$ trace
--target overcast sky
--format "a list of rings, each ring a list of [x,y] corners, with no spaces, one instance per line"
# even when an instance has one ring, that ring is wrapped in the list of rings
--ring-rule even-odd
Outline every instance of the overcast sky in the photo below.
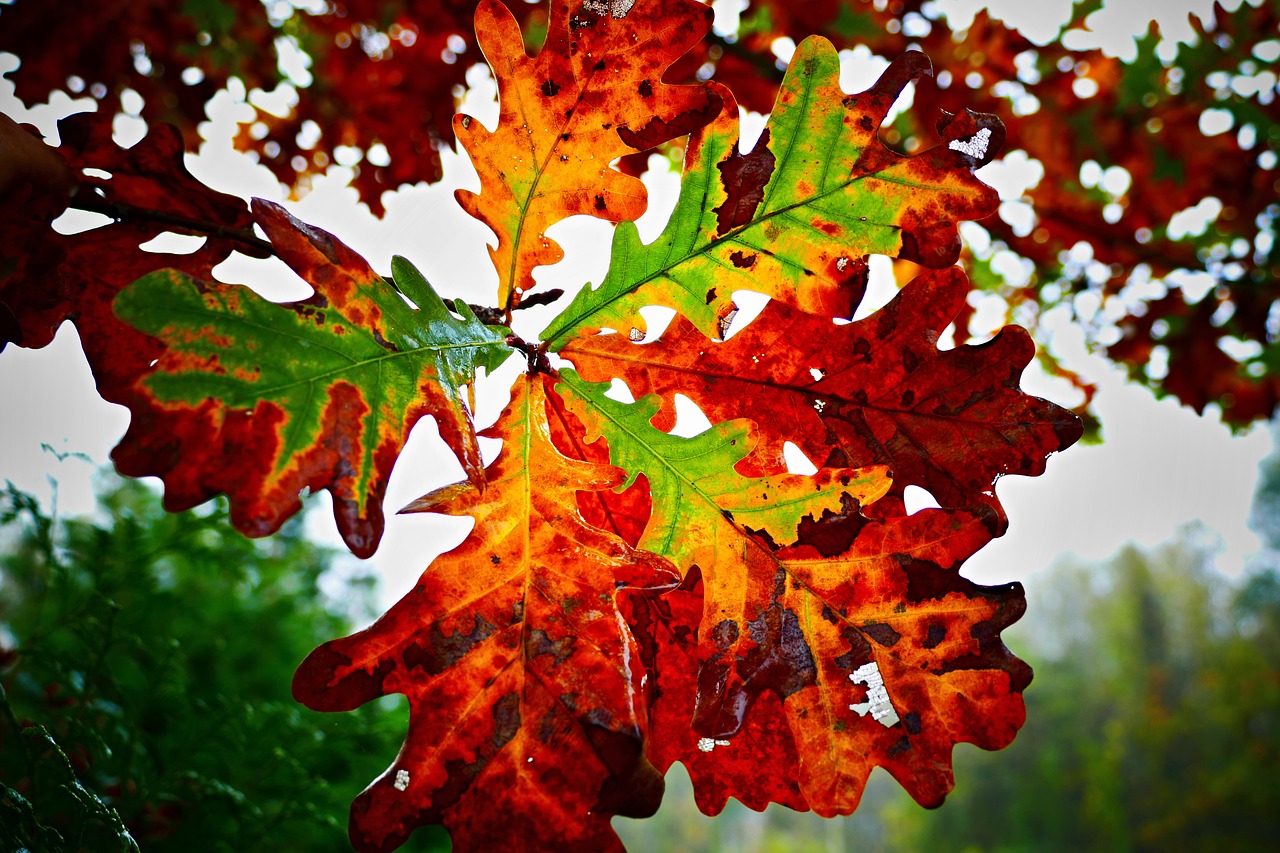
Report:
[[[1219,533],[1225,549],[1218,567],[1236,575],[1260,544],[1245,523],[1259,460],[1271,450],[1271,438],[1262,426],[1234,438],[1212,414],[1202,417],[1125,383],[1117,369],[1086,353],[1077,331],[1065,326],[1057,331],[1057,345],[1069,364],[1101,387],[1096,399],[1106,441],[1100,446],[1077,446],[1051,459],[1044,477],[1004,477],[997,489],[1010,517],[1010,531],[967,563],[965,574],[984,583],[1026,578],[1068,551],[1090,559],[1109,555],[1129,539],[1148,546],[1172,537],[1179,525],[1198,519]],[[387,217],[379,222],[360,206],[340,167],[299,202],[288,202],[270,174],[230,148],[232,99],[223,93],[211,106],[212,122],[201,156],[189,158],[192,171],[211,186],[247,197],[257,195],[285,202],[297,216],[332,231],[386,273],[393,253],[407,255],[445,296],[493,304],[497,279],[485,250],[488,230],[462,212],[451,198],[454,187],[480,188],[465,156],[445,154],[445,181],[434,186],[418,185],[387,197]],[[82,453],[102,463],[127,426],[127,412],[98,399],[74,329],[67,323],[51,346],[37,352],[10,347],[0,357],[0,478],[47,496],[50,475],[61,481],[60,507],[69,513],[90,510],[89,464],[73,459],[59,463],[40,446]],[[434,555],[458,542],[470,526],[469,520],[420,515],[390,519],[383,545],[371,562],[385,580],[382,597],[390,603],[407,591]],[[463,472],[440,441],[429,418],[417,426],[392,478],[386,505],[390,512],[434,487],[461,479]],[[578,217],[551,232],[566,247],[566,261],[535,274],[545,285],[570,288],[601,280],[608,263],[609,226]],[[217,270],[222,280],[258,286],[273,299],[305,297],[308,289],[277,262],[234,257]],[[1053,38],[1071,5],[1065,0],[992,4],[1036,41]],[[651,207],[640,225],[646,241],[658,233],[675,199],[678,176],[662,171],[650,177]],[[29,113],[13,99],[11,83],[0,78],[0,110],[52,133],[55,116],[77,109],[67,97]],[[513,358],[498,377],[483,386],[476,420],[488,424],[498,413],[519,364]],[[496,116],[491,79],[477,69],[466,110],[491,126]],[[850,91],[867,87],[879,70],[871,60],[849,56],[842,82]],[[1070,405],[1071,391],[1032,369],[1023,381],[1026,390]],[[1160,3],[1168,34],[1181,36],[1187,10],[1204,10],[1208,2]],[[1132,40],[1122,34],[1146,27],[1112,11],[1104,29],[1117,36],[1109,48],[1122,55]],[[312,498],[326,508],[311,514],[309,528],[321,540],[337,543],[326,494]],[[987,179],[1015,196],[1026,171],[993,169]],[[886,264],[877,264],[878,276],[870,298],[882,304],[891,296]],[[946,0],[938,5],[963,21],[980,3]],[[534,335],[551,314],[530,312],[522,332]],[[135,139],[139,123],[119,121],[122,140]],[[79,220],[69,217],[63,227],[74,230],[93,223],[92,214]],[[1122,9],[1141,12],[1154,4],[1125,3]],[[17,64],[0,53],[0,74]],[[190,241],[175,240],[170,249],[191,251]]]

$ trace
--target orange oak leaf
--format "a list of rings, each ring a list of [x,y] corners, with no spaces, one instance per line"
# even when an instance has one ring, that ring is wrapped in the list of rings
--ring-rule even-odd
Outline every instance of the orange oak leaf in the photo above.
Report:
[[[793,786],[776,781],[744,785],[744,796],[755,805],[774,799],[795,806],[798,797],[822,815],[853,812],[872,766],[885,766],[922,804],[937,805],[951,786],[950,755],[955,742],[972,742],[992,750],[1008,744],[1025,717],[1021,694],[1031,671],[1003,648],[998,633],[1024,612],[1020,585],[983,588],[959,576],[958,567],[998,531],[996,515],[989,507],[927,511],[875,521],[858,511],[889,489],[882,469],[822,470],[811,476],[744,477],[731,467],[751,451],[752,438],[741,422],[726,422],[690,439],[658,431],[648,422],[658,406],[653,395],[625,405],[602,395],[603,388],[564,370],[560,386],[570,408],[588,425],[587,438],[600,433],[610,442],[611,460],[632,475],[644,470],[652,483],[653,511],[639,543],[684,571],[683,595],[702,582],[701,608],[680,599],[681,590],[631,609],[630,616],[653,677],[653,754],[662,768],[677,758],[696,770],[704,754],[733,751],[723,771],[713,759],[708,772],[723,774],[702,801],[716,812],[743,781],[743,762],[758,760],[760,746],[792,752],[778,736],[776,720],[748,727],[759,698],[769,692],[782,700],[797,759]],[[794,497],[807,486],[809,515],[797,512]],[[739,752],[733,747],[744,730],[748,738]]]
[[[471,514],[476,526],[465,542],[433,563],[410,593],[367,630],[320,646],[300,667],[294,680],[294,697],[316,710],[349,710],[387,693],[404,693],[409,699],[411,716],[405,744],[392,766],[352,804],[351,838],[360,851],[385,851],[398,846],[417,826],[440,822],[450,830],[455,850],[622,850],[608,822],[611,815],[646,816],[655,810],[664,790],[661,776],[644,757],[645,719],[640,657],[615,601],[618,588],[673,586],[674,576],[667,562],[585,522],[574,509],[574,491],[607,489],[623,481],[623,473],[609,466],[566,459],[552,446],[547,420],[545,378],[521,376],[497,425],[483,434],[505,441],[483,494],[468,482],[446,487],[415,501],[403,511]]]
[[[999,633],[1023,614],[1025,603],[1020,584],[982,587],[958,575],[959,564],[990,537],[991,513],[932,510],[880,523],[851,510],[801,522],[796,543],[772,554],[785,572],[759,622],[792,620],[804,633],[756,632],[765,641],[746,658],[706,660],[693,643],[702,605],[697,576],[658,600],[631,599],[628,617],[639,639],[651,680],[651,757],[660,769],[679,759],[689,770],[701,810],[716,815],[732,795],[757,810],[771,801],[829,816],[854,811],[873,767],[884,767],[922,806],[937,806],[953,785],[951,754],[955,743],[973,743],[987,750],[1007,746],[1026,717],[1021,693],[1032,677],[1030,669],[1003,646]],[[769,674],[770,684],[741,721],[723,719],[720,732],[679,725],[707,702],[709,675],[742,666]],[[759,773],[758,755],[777,756],[769,774]],[[780,669],[776,661],[801,661],[804,667]]]
[[[498,309],[512,308],[533,285],[533,268],[557,262],[564,253],[544,232],[552,224],[571,215],[584,214],[614,222],[638,218],[646,208],[646,191],[641,181],[609,167],[613,159],[686,134],[710,120],[719,110],[720,100],[702,86],[673,86],[661,82],[665,68],[707,32],[712,10],[691,0],[604,2],[600,0],[553,0],[546,43],[536,57],[528,57],[515,17],[497,0],[481,0],[475,13],[478,39],[500,85],[500,114],[497,129],[490,131],[469,116],[455,117],[454,132],[474,162],[481,179],[481,192],[457,191],[458,202],[494,230],[499,244],[490,253],[499,277]]]
[[[1020,375],[1034,355],[1034,343],[1020,327],[1007,327],[988,343],[938,350],[937,339],[964,303],[969,283],[958,267],[920,274],[885,309],[845,326],[771,302],[759,317],[727,341],[713,343],[679,316],[655,343],[639,345],[618,334],[575,339],[562,351],[590,381],[622,377],[635,396],[656,393],[669,401],[676,392],[690,397],[714,423],[757,410],[761,438],[752,463],[765,470],[783,465],[783,444],[791,440],[812,459],[840,466],[887,465],[892,470],[897,506],[908,484],[927,489],[943,507],[985,502],[999,509],[994,483],[1002,474],[1042,474],[1047,454],[1068,448],[1082,434],[1079,419],[1069,411],[1019,390]],[[661,430],[674,426],[674,407],[667,405],[653,422]],[[875,510],[883,515],[895,503],[882,501]]]

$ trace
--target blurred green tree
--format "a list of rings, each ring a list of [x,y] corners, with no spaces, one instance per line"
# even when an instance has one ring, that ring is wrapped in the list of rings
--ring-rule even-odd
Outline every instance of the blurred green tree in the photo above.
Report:
[[[402,740],[405,709],[393,704],[371,705],[351,715],[320,715],[294,703],[288,692],[292,671],[320,637],[349,631],[352,619],[368,620],[373,613],[373,577],[343,569],[338,552],[307,542],[297,519],[270,540],[251,541],[232,531],[221,503],[186,513],[168,515],[149,486],[109,477],[100,496],[100,520],[56,519],[33,498],[11,487],[0,498],[0,841],[3,851],[130,850],[129,834],[146,851],[346,850],[343,829],[348,804],[361,785],[381,771]],[[409,850],[448,849],[447,835],[419,832]]]
[[[898,801],[883,815],[896,850],[953,849],[958,838],[972,850],[1257,850],[1269,847],[1280,834],[1280,791],[1274,784],[1274,769],[1280,761],[1280,657],[1275,654],[1280,628],[1280,575],[1268,567],[1234,584],[1213,569],[1216,541],[1203,528],[1188,526],[1179,538],[1149,550],[1130,546],[1102,564],[1069,559],[1029,586],[1029,605],[1037,618],[1010,631],[1009,643],[1036,666],[1036,682],[1027,690],[1028,723],[996,767],[989,754],[963,747],[957,754],[957,777],[964,779],[939,811],[926,813]]]

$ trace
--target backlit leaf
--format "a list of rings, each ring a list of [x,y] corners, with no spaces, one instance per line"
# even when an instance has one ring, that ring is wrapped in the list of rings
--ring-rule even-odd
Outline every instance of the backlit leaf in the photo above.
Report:
[[[246,535],[268,535],[300,508],[299,491],[330,490],[339,529],[353,552],[365,557],[375,551],[383,529],[382,499],[391,470],[413,424],[431,414],[475,484],[484,486],[477,440],[461,393],[480,367],[492,371],[511,354],[503,330],[482,325],[462,302],[455,303],[456,317],[409,262],[397,258],[392,267],[400,293],[332,235],[295,220],[276,205],[257,200],[253,209],[280,256],[317,290],[311,298],[283,305],[266,301],[245,287],[202,282],[171,270],[145,276],[117,297],[114,309],[123,320],[164,342],[166,348],[132,403],[133,422],[113,457],[124,474],[162,476],[170,509],[188,508],[222,491],[230,497],[232,522]]]
[[[546,43],[536,57],[527,56],[519,27],[510,12],[496,0],[481,0],[476,13],[478,39],[499,83],[501,109],[497,128],[491,133],[468,115],[455,118],[454,131],[474,162],[481,179],[481,192],[457,191],[461,206],[495,230],[499,245],[490,251],[499,279],[498,307],[503,310],[519,302],[520,295],[534,286],[533,268],[557,262],[564,253],[544,232],[550,225],[573,214],[585,214],[613,222],[638,218],[646,208],[646,191],[641,181],[610,168],[610,160],[691,132],[715,116],[720,101],[704,87],[674,86],[661,82],[666,68],[704,34],[712,16],[709,8],[690,0],[642,0],[609,4],[596,0],[553,0]]]
[[[658,404],[652,396],[627,406],[603,396],[604,386],[587,384],[568,370],[561,379],[571,408],[609,441],[615,465],[650,476],[655,508],[640,545],[668,558],[685,574],[684,595],[701,579],[704,589],[700,617],[694,624],[680,592],[634,606],[631,615],[655,678],[654,755],[660,768],[677,759],[689,763],[696,782],[705,774],[713,791],[701,801],[715,813],[740,787],[749,802],[804,803],[824,815],[852,812],[873,766],[885,766],[920,802],[936,806],[951,787],[950,752],[962,740],[995,750],[1009,743],[1025,715],[1020,693],[1031,672],[999,642],[999,632],[1023,613],[1021,586],[983,588],[957,575],[959,565],[992,537],[997,522],[990,509],[934,510],[874,522],[857,511],[889,488],[882,469],[822,470],[812,476],[742,477],[727,467],[751,449],[740,424],[728,423],[689,439],[660,432],[648,423]],[[744,762],[759,764],[757,747],[769,742],[798,756],[796,767],[770,765],[772,773],[794,781],[794,787],[774,779],[751,784]],[[767,691],[782,699],[786,721],[763,719],[748,727],[757,698]],[[808,488],[811,513],[802,517],[788,498]],[[778,725],[789,728],[794,747],[779,742]],[[668,535],[679,519],[679,537]],[[746,743],[734,749],[745,729]],[[873,691],[884,685],[887,699]]]
[[[944,507],[986,502],[998,508],[994,484],[1002,474],[1042,474],[1046,456],[1073,444],[1080,436],[1080,421],[1070,412],[1019,390],[1020,376],[1034,354],[1034,344],[1020,327],[1007,327],[988,343],[938,350],[937,340],[964,302],[969,284],[959,268],[923,273],[882,310],[858,322],[842,325],[771,302],[755,321],[725,342],[712,342],[679,316],[655,343],[638,345],[619,334],[576,339],[562,351],[590,381],[622,377],[634,394],[687,395],[714,423],[753,410],[769,413],[758,418],[761,439],[753,461],[764,468],[782,465],[784,443],[793,440],[810,459],[844,465],[886,464],[892,470],[898,499],[908,484],[926,488]],[[668,404],[654,422],[663,430],[674,425],[674,408]]]
[[[728,657],[706,660],[692,640],[702,606],[698,578],[656,601],[635,597],[629,613],[653,681],[651,757],[660,769],[679,759],[689,769],[701,811],[717,815],[732,796],[759,810],[772,801],[827,816],[854,811],[873,767],[884,767],[922,805],[937,806],[952,787],[951,754],[954,743],[972,743],[989,750],[1007,746],[1026,716],[1021,693],[1031,678],[1030,669],[1005,649],[998,634],[1022,614],[1025,604],[1020,584],[982,587],[958,575],[959,563],[989,538],[990,514],[932,510],[879,523],[848,512],[803,522],[798,543],[773,554],[785,571],[762,621],[789,619],[804,632],[782,637],[783,649],[755,650],[745,660],[803,661],[802,678],[792,669],[784,670],[794,688],[778,677],[748,710],[740,731],[727,738],[696,731],[678,722],[693,717],[714,674],[745,661]],[[772,756],[767,772],[761,772],[761,755]]]
[[[839,56],[827,40],[813,37],[797,48],[768,123],[751,153],[739,153],[737,106],[723,88],[724,109],[715,123],[695,135],[689,147],[679,201],[667,227],[651,245],[642,244],[635,226],[624,223],[616,229],[610,271],[597,289],[584,288],[542,335],[556,350],[572,337],[601,328],[645,331],[637,309],[654,303],[676,309],[709,337],[723,336],[723,321],[733,312],[733,290],[762,292],[808,312],[837,317],[850,317],[865,291],[868,253],[888,254],[940,269],[956,262],[960,247],[956,222],[990,215],[999,203],[996,192],[972,175],[973,168],[991,159],[1004,141],[1003,125],[993,116],[965,113],[939,122],[943,143],[909,158],[889,150],[876,134],[900,91],[916,77],[931,72],[927,57],[915,50],[898,57],[867,92],[848,96],[839,88]]]
[[[48,345],[59,326],[68,318],[75,324],[101,395],[111,402],[129,404],[133,382],[160,353],[155,343],[118,320],[111,311],[112,299],[132,281],[154,270],[171,267],[201,278],[212,278],[212,269],[235,250],[264,257],[262,242],[251,233],[253,220],[248,205],[237,197],[214,191],[194,178],[185,167],[182,140],[172,127],[156,126],[129,149],[113,142],[109,115],[77,114],[58,122],[62,143],[58,150],[78,181],[77,204],[113,217],[107,224],[72,234],[61,234],[49,226],[58,211],[38,210],[27,205],[0,211],[0,351],[9,341],[31,349]],[[203,244],[190,254],[177,255],[144,251],[139,246],[168,231],[205,237]]]
[[[353,803],[351,837],[360,851],[390,850],[419,825],[442,822],[451,832],[455,850],[622,850],[608,823],[612,815],[646,816],[656,809],[664,788],[661,776],[644,757],[645,718],[640,657],[614,598],[619,587],[671,586],[675,579],[666,561],[585,523],[574,509],[573,491],[610,489],[625,478],[616,468],[564,458],[552,445],[547,423],[544,378],[521,377],[498,424],[483,434],[504,441],[483,494],[469,482],[446,487],[418,499],[404,511],[471,514],[476,524],[468,540],[433,563],[410,593],[366,631],[320,646],[300,667],[293,686],[296,698],[317,710],[348,710],[391,692],[409,697],[411,717],[405,745],[389,769]]]

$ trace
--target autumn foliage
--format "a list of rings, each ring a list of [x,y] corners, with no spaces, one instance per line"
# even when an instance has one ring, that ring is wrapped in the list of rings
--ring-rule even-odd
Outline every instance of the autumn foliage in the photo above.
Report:
[[[939,339],[966,306],[958,223],[992,216],[999,199],[973,172],[996,157],[1007,130],[996,115],[965,109],[933,114],[933,136],[906,154],[883,142],[888,111],[906,86],[933,73],[924,53],[904,52],[866,92],[843,92],[837,51],[821,36],[798,45],[757,144],[740,150],[737,99],[722,83],[673,83],[674,70],[710,27],[710,9],[694,2],[555,0],[544,14],[545,44],[529,57],[514,15],[495,0],[474,9],[482,47],[499,83],[502,113],[493,131],[462,115],[452,125],[480,175],[480,192],[458,194],[464,209],[494,231],[499,288],[492,308],[447,301],[403,258],[383,277],[337,238],[260,199],[249,204],[204,188],[184,170],[178,133],[161,125],[127,151],[112,143],[106,115],[64,122],[59,153],[80,178],[75,203],[110,214],[113,224],[66,237],[49,228],[58,204],[10,204],[0,236],[0,308],[5,342],[41,347],[64,319],[76,323],[103,396],[131,409],[131,428],[113,455],[124,473],[159,476],[174,510],[226,493],[234,526],[252,537],[271,533],[299,508],[301,491],[329,490],[339,530],[355,554],[372,554],[382,534],[384,488],[412,425],[430,415],[467,475],[400,510],[471,516],[476,525],[465,541],[427,567],[415,588],[367,630],[320,645],[296,671],[294,697],[316,710],[346,711],[393,692],[408,696],[411,716],[403,750],[352,806],[350,837],[360,851],[392,850],[424,823],[444,824],[458,850],[618,850],[610,818],[652,814],[673,761],[689,766],[701,808],[714,815],[733,796],[758,809],[773,801],[828,816],[853,812],[872,768],[885,767],[921,805],[938,806],[951,788],[954,744],[1001,749],[1021,727],[1030,671],[999,638],[1026,606],[1019,583],[984,588],[959,574],[963,562],[1009,524],[994,487],[1003,474],[1034,475],[1082,434],[1075,415],[1018,389],[1035,347],[1024,330],[1010,326],[987,342],[939,349]],[[539,340],[525,341],[508,329],[513,312],[538,292],[531,271],[562,257],[546,228],[579,212],[616,222],[609,274],[566,300]],[[681,197],[663,233],[646,245],[631,222],[645,209],[644,184],[609,164],[686,135]],[[280,304],[213,278],[212,267],[234,251],[278,257],[314,290],[306,300]],[[858,319],[871,253],[909,260],[924,270],[885,308]],[[511,357],[526,363],[497,422],[477,433],[467,390]],[[137,247],[166,229],[207,236],[202,249],[178,262]],[[693,400],[715,425],[694,437],[672,434],[677,394]],[[652,341],[637,311],[648,304],[675,308],[677,320]],[[756,320],[735,329],[737,289],[772,298]],[[907,514],[906,487],[928,490],[940,507]],[[783,455],[789,441],[817,465],[813,474],[790,470]],[[485,466],[478,437],[501,439],[501,451]],[[407,136],[440,131],[427,116]],[[626,403],[609,389],[621,380],[635,397]]]

